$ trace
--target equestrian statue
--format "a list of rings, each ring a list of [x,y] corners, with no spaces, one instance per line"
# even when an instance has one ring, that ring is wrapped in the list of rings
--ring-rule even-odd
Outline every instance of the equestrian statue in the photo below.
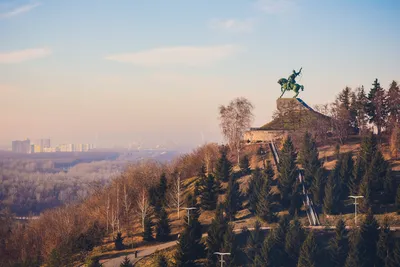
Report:
[[[288,78],[289,79],[282,78],[278,80],[278,84],[282,85],[281,86],[281,91],[282,93],[280,97],[281,99],[283,95],[286,91],[293,91],[296,93],[294,97],[292,98],[297,98],[298,95],[300,90],[304,91],[304,86],[302,85],[297,84],[295,79],[296,79],[297,76],[300,75],[302,68],[300,68],[300,69],[297,73],[294,69],[293,72]]]

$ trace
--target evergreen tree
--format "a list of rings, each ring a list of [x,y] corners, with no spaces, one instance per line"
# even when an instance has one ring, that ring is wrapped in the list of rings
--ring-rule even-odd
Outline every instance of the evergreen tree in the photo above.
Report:
[[[316,142],[309,132],[306,132],[304,136],[302,145],[299,152],[299,162],[302,166],[304,170],[305,178],[305,183],[308,188],[312,185],[313,177],[316,173],[321,167],[321,163],[319,159],[319,153],[317,147]]]
[[[285,250],[286,240],[286,235],[290,226],[289,220],[288,216],[285,216],[280,219],[278,223],[278,227],[272,231],[272,236],[273,240],[270,241],[270,247],[271,245],[269,256],[270,254],[269,260],[271,264],[271,266],[287,266],[288,260],[288,256]]]
[[[212,221],[208,231],[208,235],[206,240],[207,254],[207,266],[215,266],[218,259],[214,252],[218,252],[223,246],[224,240],[224,235],[226,231],[228,225],[220,207],[216,211],[214,219]]]
[[[356,116],[357,126],[360,130],[360,134],[362,134],[365,132],[367,123],[367,116],[365,108],[366,106],[367,101],[367,97],[363,86],[360,86],[362,87],[356,89],[356,98],[354,104],[353,102],[353,107],[355,111]]]
[[[270,161],[267,161],[264,171],[265,176],[266,174],[266,179],[268,179],[268,181],[272,181],[274,177],[275,173],[272,166]]]
[[[247,239],[246,247],[245,250],[248,260],[248,262],[252,263],[254,265],[256,257],[260,255],[261,255],[262,244],[263,238],[264,240],[261,230],[261,225],[259,221],[255,221],[254,229],[250,234]]]
[[[302,191],[301,193],[302,187],[300,183],[295,183],[294,187],[290,201],[289,212],[290,216],[293,216],[299,213],[301,209],[303,202],[301,197]]]
[[[165,173],[162,173],[160,179],[157,190],[158,192],[158,199],[159,197],[160,206],[165,206],[166,204],[166,196],[168,185],[167,179]]]
[[[250,173],[251,173],[250,164],[249,158],[248,155],[245,155],[241,158],[240,163],[240,169],[242,173],[242,174],[246,175]]]
[[[331,259],[332,265],[332,267],[341,267],[345,265],[346,259],[348,252],[349,248],[348,237],[348,233],[345,227],[345,223],[341,218],[337,223],[336,225],[334,238],[330,239],[329,244],[329,251]]]
[[[339,173],[339,178],[341,185],[341,191],[340,189],[341,195],[341,200],[343,200],[347,199],[351,190],[351,186],[350,181],[354,180],[353,177],[354,166],[354,162],[352,158],[352,154],[353,153],[349,152],[343,155],[340,160],[341,160],[340,168]]]
[[[116,251],[117,250],[123,250],[125,247],[123,243],[123,241],[122,234],[119,232],[118,232],[116,237],[114,241]]]
[[[397,188],[396,201],[395,200],[396,210],[397,214],[400,214],[400,184]]]
[[[313,200],[316,205],[320,205],[323,203],[324,191],[326,180],[325,182],[324,169],[322,168],[320,168],[315,174],[313,178],[311,189],[310,189],[312,194]]]
[[[123,261],[120,265],[120,267],[133,267],[133,265],[127,256],[125,256]]]
[[[368,95],[368,101],[366,106],[366,110],[369,118],[370,123],[373,123],[377,128],[378,136],[381,136],[382,129],[385,125],[387,117],[387,112],[388,112],[387,108],[386,95],[384,89],[380,85],[377,78],[373,84],[373,89],[372,87]]]
[[[258,257],[255,263],[259,265],[257,266],[263,266],[267,267],[278,266],[277,263],[278,262],[276,258],[277,255],[274,255],[274,249],[276,248],[276,244],[273,232],[271,231],[270,231],[267,236],[264,240],[261,250],[261,254]]]
[[[158,220],[156,224],[156,240],[159,241],[164,241],[168,240],[169,235],[171,231],[170,228],[170,222],[168,218],[168,215],[164,208],[162,208],[159,213],[158,216]]]
[[[168,263],[167,259],[164,255],[160,254],[157,257],[157,267],[168,267]]]
[[[362,212],[366,212],[371,206],[372,201],[371,198],[370,179],[368,174],[366,174],[363,179],[360,185],[359,194],[360,195],[364,197],[360,200],[359,207],[360,211]]]
[[[226,215],[229,221],[233,221],[235,218],[236,213],[240,210],[242,205],[241,200],[241,193],[239,187],[239,185],[236,180],[232,177],[231,176],[228,185],[226,196],[224,204]]]
[[[360,237],[359,250],[361,254],[360,257],[361,261],[359,265],[367,267],[373,267],[376,262],[377,248],[377,244],[379,237],[379,225],[375,219],[370,208],[365,219],[365,220],[360,227]]]
[[[400,266],[400,241],[398,238],[395,242],[392,255],[392,265],[393,267],[398,266]]]
[[[265,179],[265,176],[263,172],[258,168],[256,168],[252,174],[252,176],[250,180],[247,192],[247,196],[249,203],[249,209],[253,212],[255,212],[257,208],[258,199],[260,195],[261,190],[262,190]]]
[[[399,86],[396,81],[392,81],[389,88],[387,95],[387,103],[388,119],[388,123],[387,125],[389,128],[390,133],[393,129],[393,126],[397,125],[400,121],[400,90]]]
[[[153,224],[151,218],[147,215],[144,219],[144,223],[143,240],[146,241],[152,241],[153,239],[153,228],[152,230]]]
[[[225,253],[230,253],[229,257],[224,258],[225,262],[224,266],[231,267],[237,266],[237,248],[235,238],[235,234],[233,231],[233,225],[229,224],[228,225],[224,234],[223,239],[223,244],[222,251]]]
[[[305,241],[301,247],[300,254],[298,261],[297,267],[313,267],[317,266],[316,262],[317,252],[317,246],[314,235],[313,231],[310,231]]]
[[[216,165],[216,167],[215,176],[218,181],[228,181],[229,177],[231,176],[232,168],[232,163],[228,160],[227,155],[227,148],[222,148],[220,152],[222,154],[221,155]]]
[[[389,169],[389,164],[385,160],[382,154],[378,149],[375,154],[368,170],[370,178],[371,178],[371,188],[372,192],[375,192],[382,191],[384,186],[385,178],[387,177],[387,173]]]
[[[325,187],[325,192],[324,203],[323,207],[326,214],[338,214],[341,208],[341,204],[340,197],[341,196],[340,189],[340,184],[337,173],[338,167],[337,168],[338,164],[337,162],[335,169],[330,175],[328,179],[328,181]]]
[[[363,177],[365,173],[368,169],[377,150],[378,150],[378,146],[376,136],[372,133],[370,133],[370,134],[364,137],[361,144],[359,156],[361,163],[360,161],[361,167],[360,165],[361,170],[360,177]]]
[[[261,218],[261,219],[270,223],[273,222],[276,217],[272,210],[272,206],[270,192],[271,188],[268,180],[266,180],[260,193],[259,194],[258,201],[256,207],[256,212],[257,216]]]
[[[218,195],[217,192],[218,191],[216,183],[213,175],[209,174],[207,177],[207,179],[201,189],[200,197],[201,201],[201,207],[205,210],[213,210],[216,208]]]
[[[195,266],[195,260],[202,255],[204,249],[201,243],[202,228],[200,222],[198,221],[199,213],[193,212],[190,216],[190,223],[185,225],[186,226],[179,238],[178,243],[177,250],[174,256],[175,262],[174,266],[183,267],[190,267]]]
[[[286,235],[285,246],[285,250],[288,256],[291,263],[290,265],[296,265],[297,260],[298,260],[300,249],[305,237],[304,231],[300,223],[297,218],[295,218],[290,225],[289,229]]]
[[[350,244],[350,248],[349,253],[346,259],[345,266],[346,267],[360,267],[361,261],[360,243],[361,243],[360,235],[357,230],[353,230],[351,233]]]
[[[383,182],[383,188],[385,200],[386,203],[393,203],[395,198],[396,191],[395,190],[395,183],[393,177],[392,172],[389,167],[388,169]]]
[[[377,262],[376,266],[388,267],[392,266],[393,260],[392,252],[393,246],[393,239],[390,232],[390,228],[389,224],[388,219],[389,218],[385,217],[384,222],[380,230],[379,239],[377,245]]]
[[[350,192],[352,195],[356,195],[359,191],[359,186],[363,177],[365,171],[364,170],[364,165],[361,156],[358,156],[353,170],[353,174],[349,182],[349,188]]]
[[[287,208],[290,204],[290,200],[292,195],[293,188],[295,184],[298,173],[297,174],[296,159],[296,153],[290,135],[283,144],[283,148],[280,152],[279,168],[279,182],[278,187],[281,193],[282,205]]]

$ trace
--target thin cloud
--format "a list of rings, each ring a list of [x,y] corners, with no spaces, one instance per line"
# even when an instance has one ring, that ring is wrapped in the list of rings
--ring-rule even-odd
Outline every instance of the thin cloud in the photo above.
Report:
[[[229,31],[230,32],[250,32],[253,30],[255,21],[252,19],[239,20],[235,19],[213,19],[209,21],[209,27],[213,29]]]
[[[32,4],[28,4],[16,7],[13,9],[7,12],[3,13],[0,14],[0,18],[4,19],[5,18],[10,18],[24,13],[28,12],[33,9],[41,5],[41,3],[30,3]]]
[[[28,49],[15,51],[7,52],[0,53],[0,64],[9,64],[18,63],[22,62],[36,59],[41,58],[48,56],[52,53],[51,49],[47,48],[34,48],[32,49]]]
[[[276,14],[285,12],[293,10],[296,6],[296,4],[295,0],[258,0],[256,3],[257,7],[263,11],[270,14]]]
[[[207,46],[183,46],[159,48],[132,53],[119,54],[106,56],[105,59],[120,62],[130,63],[141,66],[148,67],[169,66],[173,65],[182,66],[205,66],[229,57],[237,53],[241,49],[238,46],[230,44],[231,45]]]

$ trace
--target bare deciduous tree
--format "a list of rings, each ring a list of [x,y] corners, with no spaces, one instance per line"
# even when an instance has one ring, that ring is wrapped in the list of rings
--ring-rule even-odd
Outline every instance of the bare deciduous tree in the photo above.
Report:
[[[172,176],[172,184],[170,189],[169,198],[169,206],[172,208],[176,208],[177,211],[178,219],[180,218],[180,211],[181,207],[183,204],[183,191],[181,183],[181,174],[177,172],[173,172],[175,173]]]
[[[144,232],[144,224],[146,216],[149,214],[150,210],[150,205],[148,197],[148,193],[146,189],[144,188],[142,189],[137,202],[137,206],[140,214],[141,220],[142,229]]]
[[[239,97],[231,101],[228,106],[221,105],[219,108],[220,120],[220,125],[224,136],[227,140],[231,150],[235,150],[237,153],[237,161],[239,164],[240,158],[241,142],[243,138],[244,132],[249,128],[253,118],[252,109],[253,111],[253,106],[250,101],[243,97]]]

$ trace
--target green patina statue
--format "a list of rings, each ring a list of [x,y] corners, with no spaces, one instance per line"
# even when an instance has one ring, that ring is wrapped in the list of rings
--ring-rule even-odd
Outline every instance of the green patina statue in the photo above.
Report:
[[[282,93],[280,97],[281,98],[286,91],[290,91],[292,90],[297,94],[293,97],[296,98],[298,95],[300,90],[304,90],[304,86],[302,85],[297,84],[295,79],[296,79],[297,76],[300,75],[302,68],[300,68],[300,69],[297,73],[294,69],[293,72],[288,78],[289,79],[282,78],[278,80],[278,84],[282,85],[281,86],[281,91]]]

